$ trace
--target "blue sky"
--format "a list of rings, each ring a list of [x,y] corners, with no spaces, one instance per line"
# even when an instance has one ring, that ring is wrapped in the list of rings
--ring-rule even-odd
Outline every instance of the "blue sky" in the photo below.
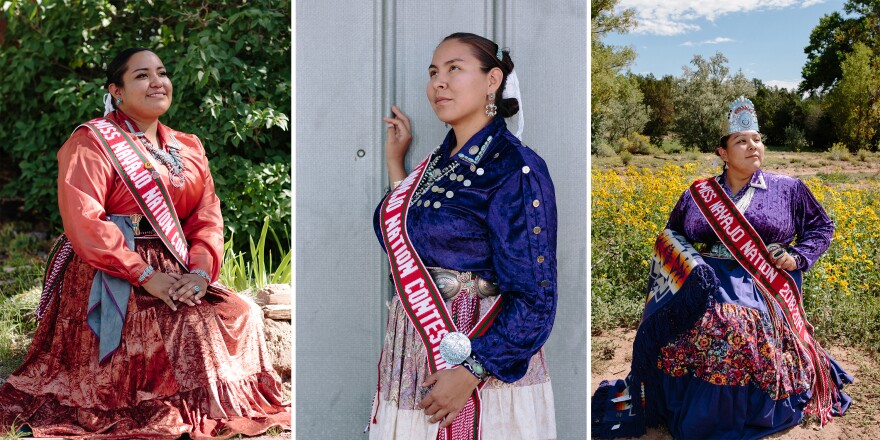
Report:
[[[638,55],[630,71],[639,74],[653,73],[656,78],[668,74],[680,77],[683,65],[688,65],[696,53],[707,59],[719,51],[728,58],[728,66],[733,73],[741,69],[747,78],[758,78],[766,84],[784,87],[796,87],[801,78],[801,71],[806,59],[804,48],[809,44],[809,35],[822,16],[837,11],[843,12],[844,0],[673,0],[661,1],[639,0],[621,0],[619,6],[634,8],[640,24],[636,30],[624,35],[611,34],[605,40],[608,44],[633,46]]]

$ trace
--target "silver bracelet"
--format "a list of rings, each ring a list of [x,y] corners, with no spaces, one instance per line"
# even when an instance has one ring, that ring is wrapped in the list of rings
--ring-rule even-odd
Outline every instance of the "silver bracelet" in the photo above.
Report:
[[[148,265],[144,270],[138,279],[138,283],[141,284],[152,274],[154,270],[152,266]]]
[[[490,374],[475,357],[472,353],[467,359],[460,364],[464,367],[481,382],[488,380]]]
[[[789,254],[791,255],[794,260],[796,265],[795,270],[801,270],[801,267],[804,261],[803,257],[802,257],[797,253],[793,251],[790,251]]]
[[[206,279],[208,283],[209,285],[211,281],[210,277],[205,271],[201,270],[191,270],[190,273],[198,275]]]

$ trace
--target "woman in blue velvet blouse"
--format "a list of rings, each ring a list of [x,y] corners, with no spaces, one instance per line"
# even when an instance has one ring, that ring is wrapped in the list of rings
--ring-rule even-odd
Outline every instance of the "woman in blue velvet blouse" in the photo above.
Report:
[[[406,227],[413,246],[428,268],[459,328],[469,328],[461,311],[475,310],[474,319],[487,312],[499,297],[503,297],[499,314],[484,335],[473,339],[467,365],[429,374],[425,348],[396,296],[392,299],[379,369],[379,385],[370,424],[370,439],[437,439],[438,428],[450,424],[478,384],[482,381],[482,439],[556,439],[553,393],[542,347],[551,332],[556,306],[556,211],[554,189],[545,162],[508,130],[505,119],[519,112],[518,86],[509,52],[488,39],[472,34],[459,33],[448,36],[436,49],[428,73],[427,96],[439,119],[452,127],[440,146],[431,153],[424,177],[408,206]],[[412,139],[409,119],[395,106],[393,118],[384,118],[387,126],[386,160],[392,187],[407,176],[402,162]],[[382,243],[378,208],[373,223]]]

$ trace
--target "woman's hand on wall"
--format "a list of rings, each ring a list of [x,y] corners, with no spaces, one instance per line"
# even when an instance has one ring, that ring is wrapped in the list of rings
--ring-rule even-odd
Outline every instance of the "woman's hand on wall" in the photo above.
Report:
[[[387,117],[383,119],[387,126],[387,132],[385,149],[387,166],[388,166],[389,178],[391,182],[402,180],[406,177],[406,172],[403,164],[405,156],[410,146],[412,139],[411,124],[409,118],[396,106],[392,106],[393,117]]]

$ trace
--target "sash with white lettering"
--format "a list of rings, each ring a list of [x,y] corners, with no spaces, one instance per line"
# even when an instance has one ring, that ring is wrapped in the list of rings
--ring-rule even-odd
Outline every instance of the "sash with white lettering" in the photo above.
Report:
[[[411,198],[423,176],[430,156],[422,162],[385,198],[380,209],[380,226],[390,265],[395,288],[408,318],[417,331],[426,349],[428,365],[431,374],[443,369],[449,369],[458,366],[447,364],[440,355],[439,347],[443,336],[457,329],[438,289],[411,242],[406,229],[407,212]],[[438,431],[438,440],[475,440],[480,438],[481,402],[479,392],[485,382],[481,382],[451,425]],[[470,339],[484,334],[500,310],[501,296],[468,334]]]
[[[148,159],[135,142],[113,121],[102,118],[97,118],[81,125],[90,129],[100,141],[109,160],[115,170],[119,175],[153,229],[171,253],[184,268],[188,267],[188,246],[181,225],[170,197],[160,178],[153,179]]]
[[[806,319],[798,286],[789,273],[774,266],[769,252],[759,235],[714,178],[696,181],[690,188],[690,193],[699,209],[720,240],[733,256],[752,277],[758,289],[767,301],[771,315],[776,312],[770,300],[778,304],[783,313],[783,317],[797,337],[797,340],[809,355],[808,361],[816,372],[812,388],[813,394],[806,411],[819,416],[822,426],[830,421],[834,404],[838,399],[837,385],[829,377],[829,362],[825,351],[813,337],[813,328]]]

